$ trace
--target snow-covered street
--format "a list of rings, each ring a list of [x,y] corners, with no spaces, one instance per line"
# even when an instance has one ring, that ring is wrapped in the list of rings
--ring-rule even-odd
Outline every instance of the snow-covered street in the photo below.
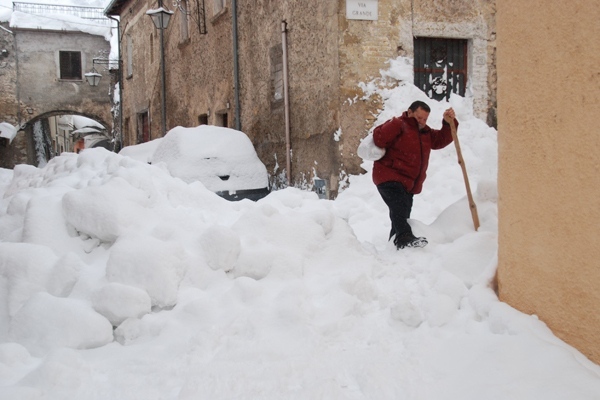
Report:
[[[557,399],[597,399],[600,394],[600,368],[554,335],[543,323],[498,301],[492,287],[497,261],[496,131],[474,117],[469,100],[452,96],[450,104],[433,102],[411,84],[401,84],[396,89],[379,92],[386,101],[378,123],[405,110],[413,100],[421,99],[431,104],[430,126],[439,128],[443,110],[452,105],[460,122],[459,135],[482,226],[474,232],[462,175],[453,145],[433,153],[423,193],[415,197],[412,224],[416,234],[428,237],[428,247],[398,251],[388,241],[388,212],[370,178],[370,162],[364,162],[365,175],[350,176],[350,185],[335,201],[319,200],[315,193],[292,188],[273,192],[261,201],[226,202],[197,182],[189,185],[169,175],[164,165],[151,165],[101,149],[87,149],[80,154],[66,153],[51,160],[44,168],[20,165],[14,171],[0,170],[0,399],[147,399]]]

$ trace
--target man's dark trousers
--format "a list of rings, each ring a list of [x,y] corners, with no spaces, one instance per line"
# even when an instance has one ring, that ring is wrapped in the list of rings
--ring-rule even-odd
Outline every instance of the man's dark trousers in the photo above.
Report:
[[[378,191],[390,210],[390,217],[392,225],[390,235],[390,239],[395,235],[394,243],[397,244],[398,240],[405,240],[410,237],[414,238],[411,228],[407,221],[410,216],[413,203],[413,194],[408,193],[400,182],[389,181],[391,182],[385,182],[377,186]]]

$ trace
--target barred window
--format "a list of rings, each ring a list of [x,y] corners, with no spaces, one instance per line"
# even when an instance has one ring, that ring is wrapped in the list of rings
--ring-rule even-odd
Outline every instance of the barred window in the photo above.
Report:
[[[468,64],[467,57],[468,41],[464,39],[456,39],[417,37],[414,41],[414,84],[431,98],[439,101],[450,98],[451,92],[464,96],[466,91],[468,74],[467,69]]]

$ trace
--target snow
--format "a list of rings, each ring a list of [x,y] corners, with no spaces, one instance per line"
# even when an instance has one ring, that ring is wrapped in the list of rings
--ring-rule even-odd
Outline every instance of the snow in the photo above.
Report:
[[[424,99],[431,107],[430,126],[440,127],[444,108],[454,106],[460,125],[458,132],[481,223],[480,230],[474,232],[461,171],[452,145],[433,153],[423,193],[415,197],[412,224],[416,233],[430,239],[427,248],[397,250],[387,240],[389,229],[388,212],[368,174],[349,177],[350,185],[335,201],[322,200],[314,193],[292,188],[275,191],[259,201],[226,202],[198,182],[188,183],[172,177],[165,166],[96,148],[52,158],[42,169],[20,164],[12,171],[0,170],[0,398],[5,399],[330,399],[597,399],[600,392],[600,368],[551,333],[544,323],[499,301],[492,288],[497,261],[496,131],[473,117],[470,98],[452,97],[449,104],[430,101],[408,82],[392,87],[368,83],[369,95],[380,94],[385,102],[378,123],[406,109],[411,100]],[[371,161],[362,164],[370,172]]]
[[[79,31],[95,35],[103,36],[108,41],[113,40],[110,27],[98,24],[92,21],[65,14],[37,15],[20,12],[13,12],[13,4],[12,0],[0,0],[0,22],[10,22],[9,26],[14,27],[33,29],[40,29],[65,31]],[[91,7],[104,8],[109,2],[109,0],[60,0],[59,5],[69,5],[81,7]],[[57,5],[57,0],[35,0],[34,4],[46,4]]]
[[[268,187],[268,174],[265,166],[258,157],[251,141],[245,133],[229,128],[207,125],[187,128],[179,126],[171,129],[157,145],[151,160],[152,164],[164,163],[171,174],[176,177],[183,179],[186,183],[201,182],[210,190],[216,192],[228,192],[233,193],[239,190],[261,189]]]
[[[92,119],[83,116],[77,115],[68,115],[67,118],[71,118],[72,124],[75,129],[92,128],[96,128],[100,130],[105,130],[104,126],[98,122]]]
[[[103,36],[107,41],[111,41],[111,28],[105,25],[95,24],[89,20],[83,19],[75,16],[63,14],[57,14],[48,16],[36,15],[13,10],[10,20],[10,28],[33,29],[37,29],[61,31],[78,31],[94,35]]]
[[[46,165],[47,161],[46,148],[45,146],[46,142],[45,137],[46,135],[41,120],[37,120],[33,125],[33,132],[35,151],[37,164],[42,167]]]
[[[12,13],[12,0],[0,0],[0,23],[9,21]]]
[[[127,146],[120,150],[119,154],[125,156],[147,163],[152,163],[152,157],[157,147],[163,139],[162,137],[151,140],[151,141],[143,143],[137,145]]]
[[[9,144],[10,144],[17,134],[17,128],[11,124],[6,122],[1,122],[0,125],[0,138],[4,138],[8,140]]]

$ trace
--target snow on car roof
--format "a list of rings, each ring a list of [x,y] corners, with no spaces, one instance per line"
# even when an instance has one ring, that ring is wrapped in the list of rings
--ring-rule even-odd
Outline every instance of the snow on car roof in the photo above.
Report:
[[[202,125],[188,128],[179,126],[171,129],[157,146],[151,160],[152,164],[164,162],[172,175],[190,183],[196,181],[202,182],[208,189],[216,192],[225,191],[235,192],[239,190],[256,189],[268,187],[268,177],[266,168],[258,157],[251,141],[245,133],[233,129],[208,125]]]

